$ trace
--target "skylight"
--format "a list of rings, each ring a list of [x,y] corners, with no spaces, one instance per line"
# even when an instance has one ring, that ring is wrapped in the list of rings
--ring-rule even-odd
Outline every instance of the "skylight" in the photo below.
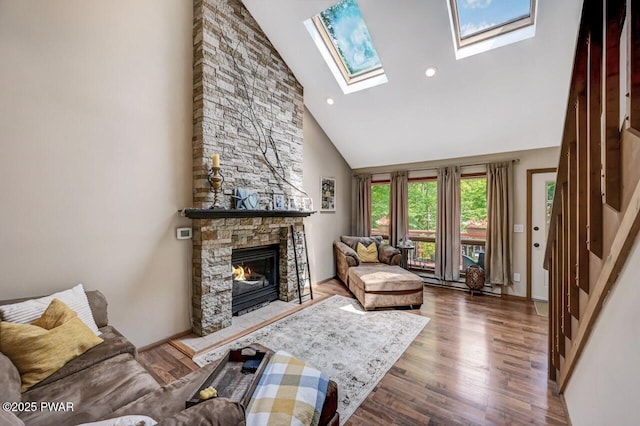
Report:
[[[457,59],[479,53],[529,38],[535,36],[535,22],[536,0],[449,0],[449,6]]]
[[[387,82],[382,65],[357,3],[355,0],[343,0],[305,21],[305,25],[339,84],[345,94],[371,87]]]

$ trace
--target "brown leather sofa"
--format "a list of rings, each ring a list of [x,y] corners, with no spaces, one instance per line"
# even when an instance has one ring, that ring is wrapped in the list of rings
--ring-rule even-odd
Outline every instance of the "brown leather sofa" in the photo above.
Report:
[[[382,237],[365,237],[341,236],[339,241],[333,243],[337,274],[340,279],[357,298],[365,310],[377,308],[406,306],[419,307],[423,302],[423,282],[420,277],[400,267],[401,253],[399,249],[383,243]],[[356,251],[357,243],[367,246],[374,242],[378,248],[378,263],[362,263]]]
[[[156,381],[137,360],[136,347],[108,323],[106,298],[98,291],[86,291],[93,316],[105,341],[64,365],[60,370],[23,393],[20,392],[21,382],[19,372],[9,359],[0,352],[0,402],[35,402],[39,408],[40,402],[69,402],[73,404],[73,411],[49,411],[43,410],[12,412],[0,410],[0,425],[69,425],[96,421],[128,415],[146,415],[165,425],[245,425],[244,407],[240,404],[223,398],[216,398],[185,410],[185,403],[217,365],[212,363],[166,386],[160,386]],[[337,411],[337,384],[331,380],[321,415],[321,425],[338,425],[339,419]],[[22,300],[0,301],[0,305],[18,302]]]

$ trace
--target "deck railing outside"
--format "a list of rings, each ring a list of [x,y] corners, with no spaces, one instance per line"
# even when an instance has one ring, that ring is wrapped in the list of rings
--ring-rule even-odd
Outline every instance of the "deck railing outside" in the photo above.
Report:
[[[409,253],[408,262],[409,268],[429,272],[435,271],[435,259],[436,249],[435,230],[411,230],[409,233],[410,240],[413,241],[415,249]],[[484,257],[486,241],[468,233],[461,233],[461,250],[460,265],[463,272],[471,265],[475,264],[484,268]],[[377,229],[372,229],[371,235],[378,236],[382,236],[385,241],[388,240],[388,235],[383,230]]]

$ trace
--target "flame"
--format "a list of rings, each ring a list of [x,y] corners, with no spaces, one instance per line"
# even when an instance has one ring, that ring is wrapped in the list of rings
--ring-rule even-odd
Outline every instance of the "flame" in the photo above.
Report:
[[[243,266],[239,265],[241,266],[232,266],[232,268],[233,280],[240,281],[247,280],[248,278],[251,274],[251,270],[247,266],[246,270]]]

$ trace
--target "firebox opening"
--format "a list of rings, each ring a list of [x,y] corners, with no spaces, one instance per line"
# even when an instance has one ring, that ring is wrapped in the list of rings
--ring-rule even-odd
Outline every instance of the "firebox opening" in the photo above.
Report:
[[[278,299],[279,267],[279,245],[274,245],[240,249],[234,249],[232,253],[232,262],[231,266],[233,279],[232,296],[232,315],[241,315],[271,302]]]

